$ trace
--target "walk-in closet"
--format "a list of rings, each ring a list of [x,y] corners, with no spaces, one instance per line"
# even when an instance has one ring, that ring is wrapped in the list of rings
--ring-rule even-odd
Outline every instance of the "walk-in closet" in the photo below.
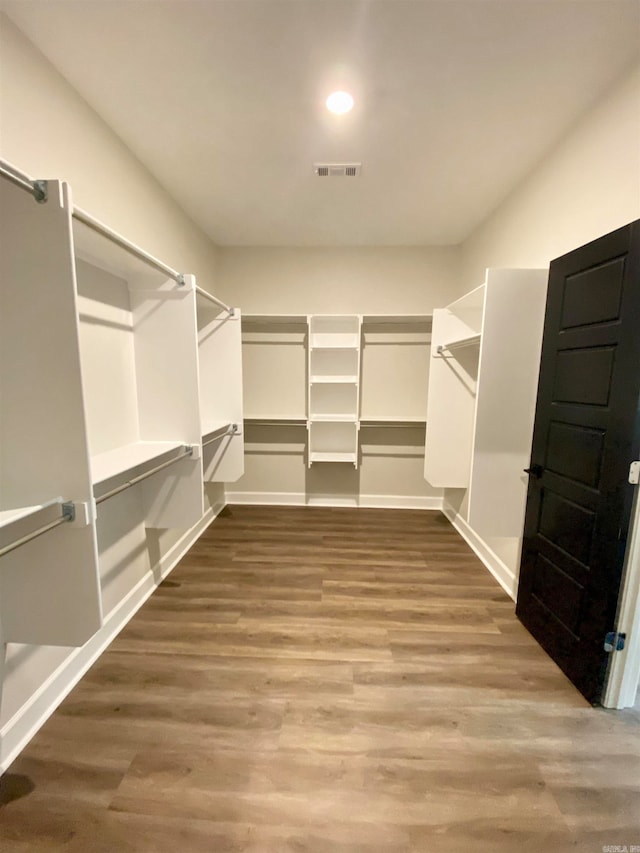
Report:
[[[640,341],[635,330],[640,301],[640,8],[639,0],[458,0],[90,0],[3,0],[0,4],[0,725],[0,850],[8,852],[163,853],[235,850],[250,853],[503,853],[640,849],[640,427]]]

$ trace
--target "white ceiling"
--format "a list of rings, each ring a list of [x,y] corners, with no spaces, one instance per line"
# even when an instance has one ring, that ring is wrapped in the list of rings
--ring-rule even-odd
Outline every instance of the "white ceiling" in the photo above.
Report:
[[[467,236],[637,58],[640,47],[640,0],[313,0],[8,0],[1,7],[94,108],[209,236],[220,245],[419,245],[457,243]],[[362,175],[354,179],[319,179],[312,172],[315,161],[362,161]],[[328,93],[340,87],[353,92],[357,106],[347,116],[332,117],[322,105]]]

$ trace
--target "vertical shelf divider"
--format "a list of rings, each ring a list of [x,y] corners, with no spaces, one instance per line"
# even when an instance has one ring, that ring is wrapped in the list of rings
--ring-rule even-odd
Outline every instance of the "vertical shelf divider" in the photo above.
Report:
[[[358,446],[360,399],[362,317],[358,315],[308,315],[309,358],[308,363],[308,461],[309,468],[315,462],[346,462],[358,467]]]

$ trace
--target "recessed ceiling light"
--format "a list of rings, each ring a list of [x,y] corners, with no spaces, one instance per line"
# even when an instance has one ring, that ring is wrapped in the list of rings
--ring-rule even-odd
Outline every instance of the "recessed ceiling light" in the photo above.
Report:
[[[333,92],[327,99],[326,104],[327,108],[332,112],[336,114],[343,114],[349,112],[352,108],[354,104],[354,99],[349,93],[342,91]]]

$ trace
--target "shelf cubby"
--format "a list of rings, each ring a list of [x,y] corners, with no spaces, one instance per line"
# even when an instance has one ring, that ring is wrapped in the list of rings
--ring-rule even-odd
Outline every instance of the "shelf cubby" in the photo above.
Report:
[[[312,315],[309,319],[309,345],[311,350],[318,349],[347,349],[360,350],[360,330],[361,324],[360,317],[355,315]]]
[[[309,417],[312,421],[316,415],[325,415],[329,414],[350,415],[356,421],[358,414],[358,387],[356,382],[330,382],[316,383],[312,382],[309,391]]]
[[[236,482],[244,473],[244,449],[242,371],[242,319],[240,310],[235,308],[232,316],[223,313],[202,296],[196,299],[198,335],[199,389],[201,426],[201,439],[203,443],[203,476],[205,482]],[[222,429],[225,425],[229,427],[226,431]],[[212,435],[217,433],[212,441]]]
[[[94,491],[103,494],[106,479],[112,484],[133,478],[146,463],[150,468],[168,452],[184,446],[197,447],[201,441],[197,340],[195,332],[195,278],[186,275],[182,284],[130,254],[77,219],[73,220],[73,239],[78,295],[81,361]],[[201,453],[192,453],[137,485],[146,527],[190,527],[204,514]]]
[[[358,426],[361,362],[361,317],[357,315],[311,315],[309,319],[308,397],[308,465],[318,462],[349,462],[358,467]]]
[[[311,421],[309,427],[309,457],[310,463],[317,461],[346,461],[357,465],[358,435],[358,426],[356,422],[332,421]]]
[[[311,377],[322,377],[325,381],[332,380],[342,380],[346,377],[350,380],[357,381],[359,370],[359,350],[354,348],[342,349],[331,348],[319,349],[311,349],[309,356]]]

